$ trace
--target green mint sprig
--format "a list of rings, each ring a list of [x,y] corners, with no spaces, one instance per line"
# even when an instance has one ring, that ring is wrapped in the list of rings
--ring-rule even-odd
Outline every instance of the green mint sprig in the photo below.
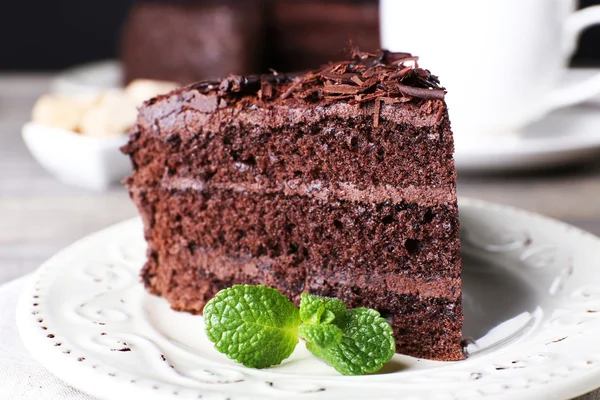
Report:
[[[345,305],[341,300],[315,296],[303,293],[299,310],[284,296],[274,289],[262,286],[238,285],[221,291],[205,307],[204,314],[208,338],[214,343],[216,349],[230,358],[248,367],[261,368],[277,365],[290,356],[298,342],[298,336],[306,340],[308,350],[344,375],[359,375],[378,371],[395,354],[395,342],[391,326],[377,311],[365,308],[347,310]]]

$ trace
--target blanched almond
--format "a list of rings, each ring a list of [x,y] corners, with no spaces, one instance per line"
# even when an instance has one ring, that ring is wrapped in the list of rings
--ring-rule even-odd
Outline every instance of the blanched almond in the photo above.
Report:
[[[123,91],[108,91],[103,94],[96,105],[85,112],[81,118],[80,129],[81,133],[88,136],[99,137],[103,137],[126,133],[135,122],[137,115],[136,103],[130,97],[125,95]]]
[[[37,123],[47,126],[73,131],[78,131],[79,124],[82,116],[97,100],[97,96],[68,96],[49,94],[45,94],[40,97],[35,104],[32,113],[32,120]]]
[[[177,88],[179,85],[173,82],[142,79],[138,79],[131,82],[125,89],[125,93],[132,98],[139,108],[143,103],[145,101],[158,95],[167,93]]]

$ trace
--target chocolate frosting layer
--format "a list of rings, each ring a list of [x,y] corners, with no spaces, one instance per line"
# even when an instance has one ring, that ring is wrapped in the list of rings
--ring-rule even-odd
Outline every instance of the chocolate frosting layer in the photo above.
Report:
[[[461,278],[442,276],[432,279],[426,279],[381,271],[366,271],[358,269],[348,269],[343,273],[326,277],[330,283],[361,288],[366,288],[376,286],[381,287],[385,291],[393,292],[397,294],[416,294],[425,298],[441,298],[451,300],[457,300],[461,295]],[[275,286],[276,282],[269,282],[273,277],[269,272],[273,264],[287,263],[286,256],[274,258],[266,256],[254,257],[249,254],[239,254],[235,256],[217,251],[200,248],[196,248],[194,264],[202,266],[203,270],[210,273],[215,278],[222,281],[241,280],[248,276],[252,277],[263,276],[266,281],[266,285]],[[306,276],[307,280],[312,280],[313,276]]]
[[[247,96],[241,99],[236,99],[235,107],[228,107],[232,102],[216,95],[204,95],[193,89],[183,89],[154,99],[141,108],[137,121],[138,129],[151,130],[166,140],[171,134],[167,126],[163,128],[162,124],[172,124],[174,119],[181,118],[185,124],[190,126],[190,137],[194,134],[191,129],[201,125],[203,132],[219,132],[225,121],[231,121],[235,124],[274,129],[302,124],[317,124],[328,118],[373,117],[374,121],[388,120],[400,124],[410,124],[416,127],[434,127],[442,122],[447,115],[446,107],[443,101],[437,100],[405,103],[403,107],[383,102],[369,101],[362,104],[350,104],[346,101],[324,104],[325,102],[315,104],[310,107],[303,107],[302,100],[291,98],[258,106],[259,100],[255,97]],[[187,139],[185,131],[181,134],[183,140]]]
[[[335,117],[372,116],[373,126],[377,129],[382,119],[404,124],[433,127],[441,123],[447,114],[444,98],[445,90],[439,86],[439,80],[427,70],[418,68],[418,58],[407,53],[393,53],[383,50],[375,54],[354,50],[351,60],[330,64],[318,70],[294,74],[282,74],[274,72],[268,75],[246,76],[233,75],[220,81],[202,81],[149,100],[141,108],[137,123],[140,128],[153,130],[160,136],[162,130],[161,123],[171,123],[169,117],[177,113],[183,115],[186,125],[201,126],[205,132],[218,132],[227,120],[235,124],[275,128],[302,123],[316,123],[325,118]]]
[[[292,195],[305,196],[327,201],[335,199],[356,202],[381,203],[386,202],[417,204],[428,207],[456,202],[456,192],[453,185],[447,185],[439,187],[425,186],[409,186],[402,188],[394,187],[390,185],[373,186],[366,190],[360,189],[350,182],[331,182],[315,181],[308,183],[303,183],[300,179],[287,181],[275,186],[268,186],[257,183],[220,183],[208,182],[199,179],[170,177],[164,177],[162,183],[165,188],[173,190],[194,190],[202,192],[212,189],[223,190],[228,190],[236,192],[250,192],[270,194],[278,193],[288,196]]]

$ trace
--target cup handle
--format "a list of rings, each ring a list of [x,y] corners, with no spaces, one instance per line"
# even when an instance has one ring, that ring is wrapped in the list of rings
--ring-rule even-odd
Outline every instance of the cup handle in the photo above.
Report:
[[[557,89],[551,95],[546,105],[548,111],[580,103],[590,99],[600,94],[600,72],[589,79]],[[570,15],[567,20],[564,29],[564,50],[566,57],[570,57],[576,49],[578,40],[584,29],[596,24],[600,24],[600,5],[585,8],[575,12]]]

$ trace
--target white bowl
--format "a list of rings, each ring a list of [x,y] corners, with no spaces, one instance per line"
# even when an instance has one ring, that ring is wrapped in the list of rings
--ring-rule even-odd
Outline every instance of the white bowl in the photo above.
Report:
[[[112,184],[118,182],[131,172],[131,164],[129,158],[120,152],[119,148],[128,142],[128,138],[126,134],[104,138],[87,137],[71,131],[50,127],[33,122],[29,122],[22,127],[22,135],[27,148],[36,160],[48,171],[64,183],[95,190],[104,190]]]

